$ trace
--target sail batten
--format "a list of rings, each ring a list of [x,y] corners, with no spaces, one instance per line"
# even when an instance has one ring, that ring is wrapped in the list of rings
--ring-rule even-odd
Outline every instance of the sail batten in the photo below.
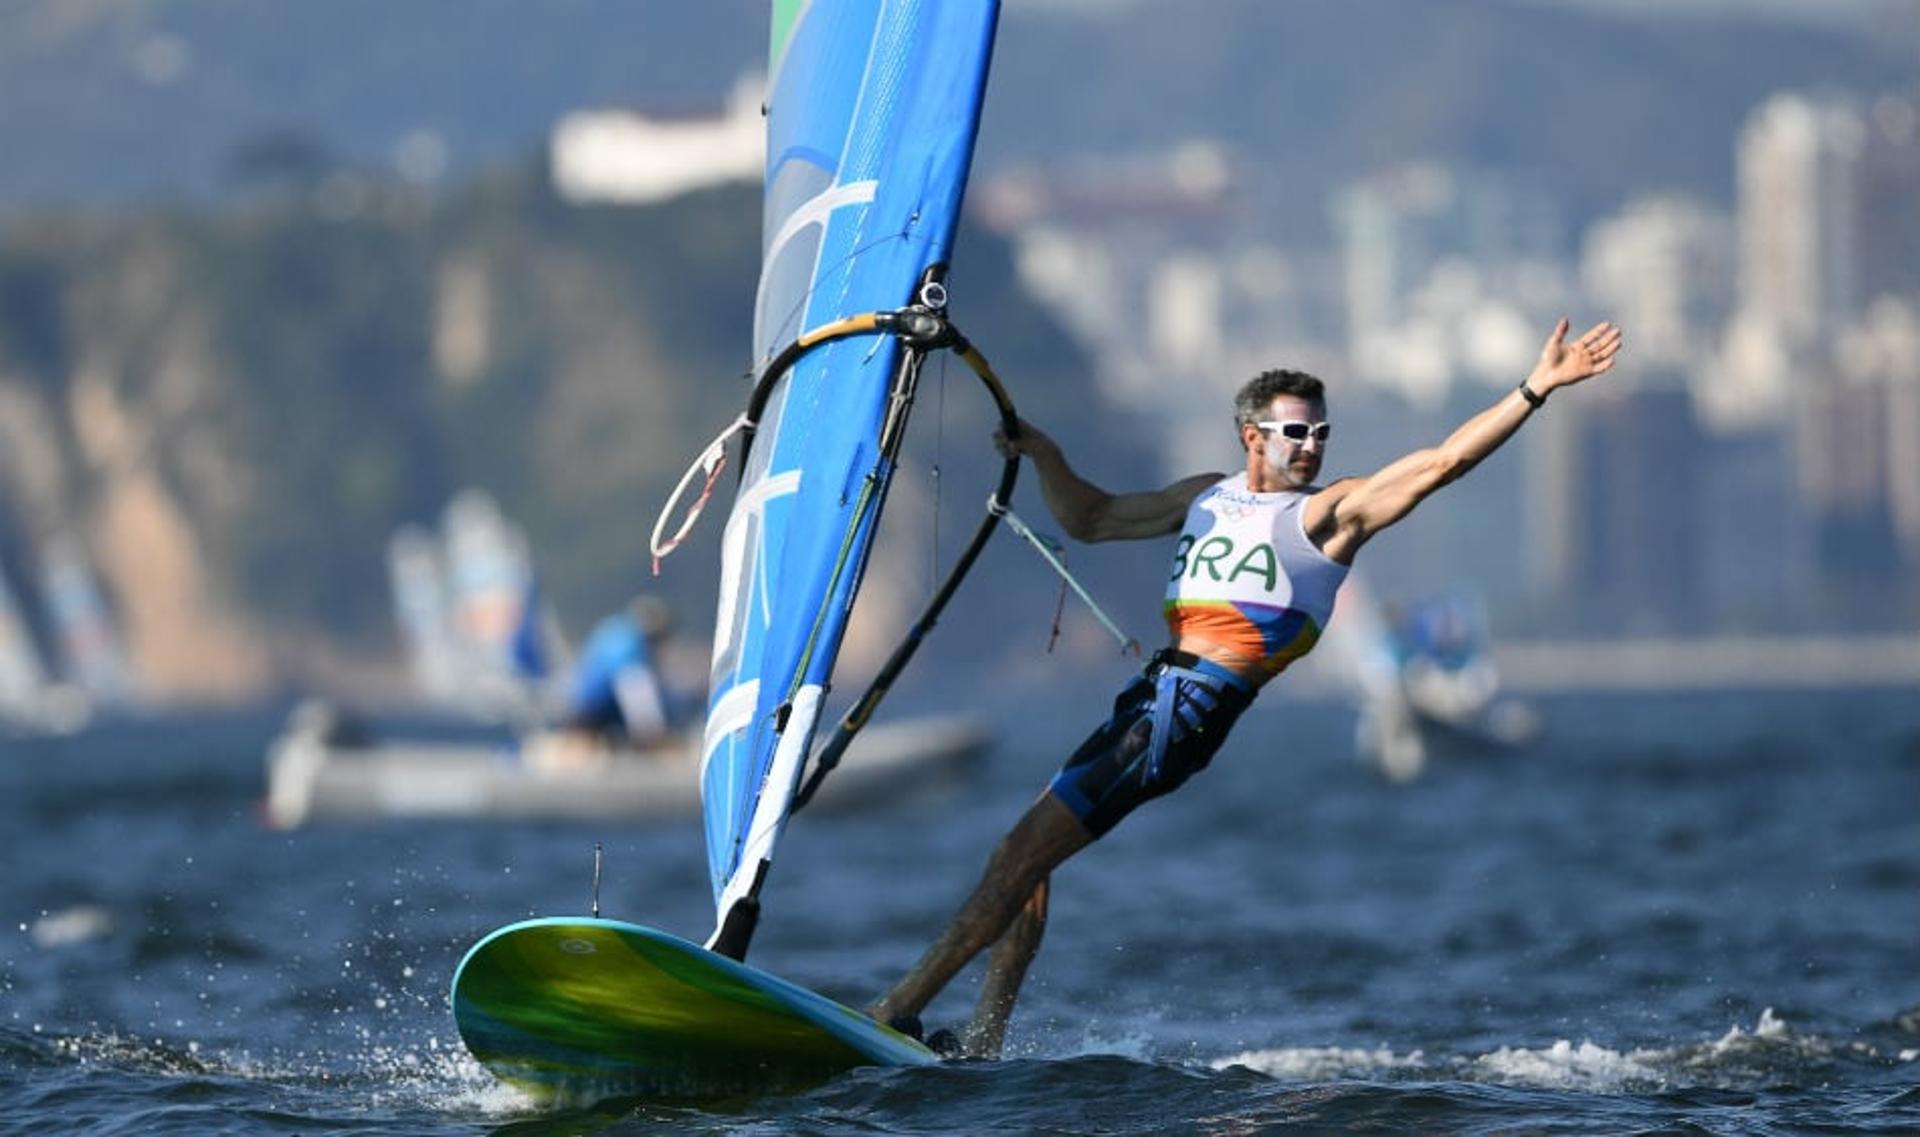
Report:
[[[776,0],[773,12],[762,274],[754,304],[754,358],[772,362],[805,335],[865,313],[892,311],[910,303],[929,272],[947,261],[971,157],[998,9],[998,0]],[[702,778],[710,874],[721,926],[733,905],[754,893],[780,836],[812,739],[893,469],[881,440],[891,389],[911,382],[914,364],[894,334],[859,328],[799,352],[760,414],[723,545],[723,574]]]

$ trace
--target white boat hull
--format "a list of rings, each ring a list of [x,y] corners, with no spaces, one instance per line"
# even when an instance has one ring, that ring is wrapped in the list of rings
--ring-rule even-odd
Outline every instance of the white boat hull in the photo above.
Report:
[[[642,820],[698,816],[700,811],[698,741],[694,738],[652,750],[617,751],[585,763],[555,764],[538,760],[539,737],[518,744],[410,741],[331,742],[324,732],[295,727],[273,743],[268,761],[267,823],[282,829],[315,822],[423,818]],[[856,739],[839,767],[827,777],[812,808],[831,810],[905,801],[952,788],[979,760],[990,740],[985,729],[969,716],[939,716],[868,726]]]

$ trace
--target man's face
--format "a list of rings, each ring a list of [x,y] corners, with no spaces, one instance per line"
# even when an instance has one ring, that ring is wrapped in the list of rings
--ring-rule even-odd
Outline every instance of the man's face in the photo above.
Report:
[[[1270,473],[1286,487],[1296,489],[1311,485],[1319,474],[1326,447],[1326,410],[1324,402],[1291,395],[1278,395],[1271,401],[1266,422],[1276,425],[1260,429],[1264,457]],[[1302,433],[1301,427],[1287,424],[1305,424],[1305,438],[1288,437]]]

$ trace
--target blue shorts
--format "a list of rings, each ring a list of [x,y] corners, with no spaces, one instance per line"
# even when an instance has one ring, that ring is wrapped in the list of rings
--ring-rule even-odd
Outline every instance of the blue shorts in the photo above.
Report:
[[[1113,716],[1093,733],[1067,761],[1050,785],[1050,792],[1074,814],[1096,839],[1144,802],[1171,792],[1208,764],[1242,711],[1251,703],[1255,690],[1243,679],[1218,664],[1184,653],[1161,651],[1115,700]]]

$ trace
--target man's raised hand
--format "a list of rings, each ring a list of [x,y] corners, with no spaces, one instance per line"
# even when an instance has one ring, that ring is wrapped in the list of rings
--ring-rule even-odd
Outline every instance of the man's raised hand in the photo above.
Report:
[[[1613,365],[1622,346],[1622,333],[1618,326],[1608,321],[1600,322],[1570,343],[1565,340],[1570,327],[1568,319],[1562,318],[1544,345],[1537,363],[1527,381],[1528,386],[1542,395],[1556,388],[1573,384],[1609,370]]]

